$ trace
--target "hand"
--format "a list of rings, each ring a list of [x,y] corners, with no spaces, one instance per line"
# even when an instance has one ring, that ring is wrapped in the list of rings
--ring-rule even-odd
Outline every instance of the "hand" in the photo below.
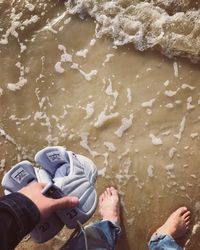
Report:
[[[34,182],[36,183],[32,183],[18,191],[22,194],[29,198],[37,207],[39,209],[41,220],[43,220],[50,216],[53,213],[58,210],[76,206],[77,204],[78,206],[79,201],[77,197],[73,197],[67,196],[62,198],[56,199],[49,198],[45,196],[41,193],[46,184],[42,183],[40,183]]]

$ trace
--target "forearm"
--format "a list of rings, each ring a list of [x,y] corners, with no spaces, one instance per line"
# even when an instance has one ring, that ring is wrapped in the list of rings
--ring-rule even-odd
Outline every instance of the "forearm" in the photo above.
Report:
[[[0,199],[0,226],[1,244],[2,250],[7,250],[14,249],[18,243],[22,240],[22,238],[32,230],[40,220],[40,214],[38,209],[34,203],[29,199],[23,195],[19,193],[14,193],[9,195],[5,196]]]

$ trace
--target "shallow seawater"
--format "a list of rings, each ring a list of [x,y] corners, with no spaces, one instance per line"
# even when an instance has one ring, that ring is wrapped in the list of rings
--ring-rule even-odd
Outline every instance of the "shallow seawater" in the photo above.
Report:
[[[200,105],[199,64],[193,64],[186,59],[175,58],[169,59],[156,51],[137,52],[132,44],[117,47],[109,36],[96,37],[96,23],[87,16],[81,17],[68,15],[63,1],[52,4],[53,1],[37,1],[36,5],[31,5],[31,1],[13,1],[9,3],[0,0],[0,9],[5,14],[0,17],[2,38],[0,48],[0,164],[1,176],[13,165],[24,159],[32,161],[37,151],[48,145],[61,145],[72,151],[88,156],[94,161],[98,169],[97,191],[99,195],[108,186],[112,185],[118,188],[121,196],[121,221],[123,230],[122,237],[119,242],[118,249],[137,250],[147,250],[147,241],[155,229],[160,226],[171,212],[180,206],[188,206],[192,211],[191,233],[185,249],[192,250],[199,248],[200,202],[199,168],[200,164],[199,150],[200,142]],[[58,249],[66,237],[63,231],[59,236],[45,245],[49,249]],[[45,249],[43,245],[39,246],[29,241],[21,244],[17,249]],[[92,221],[99,218],[97,212]],[[16,16],[22,12],[22,16]]]

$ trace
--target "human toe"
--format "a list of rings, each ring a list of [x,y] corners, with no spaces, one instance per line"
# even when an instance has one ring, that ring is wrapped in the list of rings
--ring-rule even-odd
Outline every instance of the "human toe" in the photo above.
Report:
[[[99,200],[101,203],[104,199],[104,193],[102,193],[99,198]]]
[[[117,191],[114,187],[110,187],[110,192],[113,193],[117,193]]]
[[[111,194],[112,196],[111,191],[109,187],[105,189],[107,190],[106,191],[107,195],[111,196]]]
[[[190,211],[186,211],[183,215],[183,218],[186,219],[186,218],[190,217],[191,212]]]
[[[188,211],[187,207],[180,207],[174,212],[180,215],[181,216],[184,214]]]

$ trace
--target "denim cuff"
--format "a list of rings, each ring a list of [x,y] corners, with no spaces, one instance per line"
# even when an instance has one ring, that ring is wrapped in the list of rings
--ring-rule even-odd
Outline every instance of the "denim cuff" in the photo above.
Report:
[[[107,222],[106,221],[112,224],[116,229],[118,234],[121,234],[121,227],[119,222],[115,222],[110,220],[104,219],[103,219],[99,222],[105,222],[103,221]]]
[[[156,233],[154,233],[151,237],[150,241],[148,242],[154,242],[159,241],[163,239],[169,235],[164,235]]]
[[[182,250],[182,246],[181,248],[176,242],[173,237],[169,235],[165,235],[156,233],[154,233],[151,238],[148,244],[150,250],[168,249],[178,250]]]

